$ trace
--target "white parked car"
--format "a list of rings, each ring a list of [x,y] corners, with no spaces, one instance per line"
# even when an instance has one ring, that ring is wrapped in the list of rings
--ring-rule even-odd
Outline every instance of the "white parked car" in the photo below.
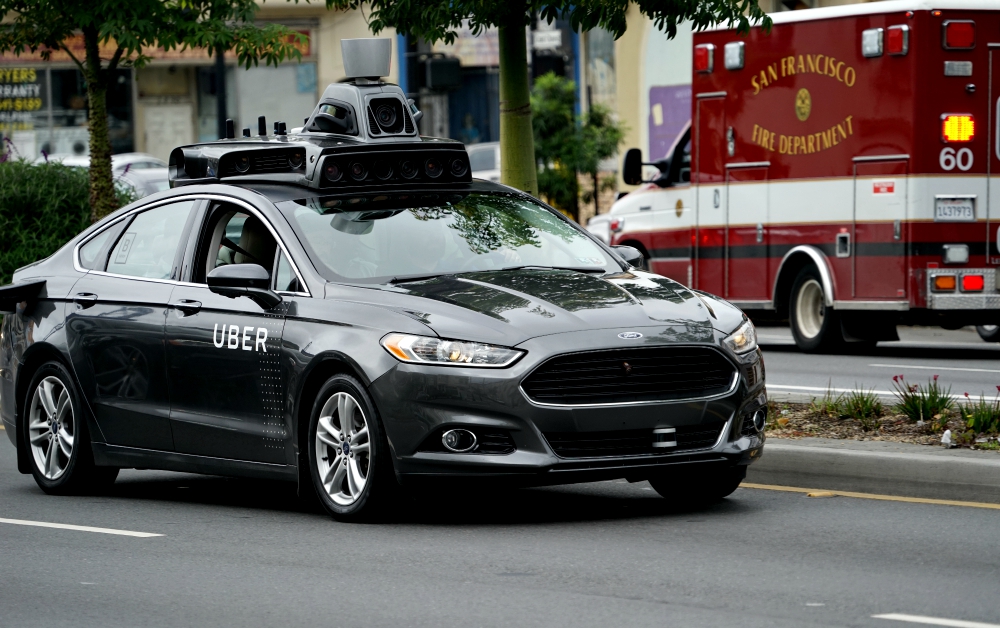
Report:
[[[499,142],[488,142],[484,143],[467,145],[467,151],[469,156],[471,173],[472,177],[494,182],[500,182],[500,146]]]
[[[144,197],[159,191],[169,189],[168,172],[167,164],[158,158],[148,154],[132,152],[112,155],[112,176],[118,184],[130,188],[140,197]],[[53,154],[47,157],[39,157],[34,163],[43,163],[47,160],[57,162],[73,167],[90,168],[90,155]]]

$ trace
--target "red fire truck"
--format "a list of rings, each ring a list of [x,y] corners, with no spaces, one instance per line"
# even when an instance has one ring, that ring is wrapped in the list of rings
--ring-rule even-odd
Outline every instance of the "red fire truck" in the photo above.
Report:
[[[745,36],[724,28],[694,34],[691,121],[664,160],[644,165],[639,150],[628,151],[622,171],[627,183],[640,184],[643,165],[656,166],[660,174],[617,202],[610,214],[612,242],[640,248],[653,271],[730,300],[754,316],[788,318],[798,347],[808,351],[830,350],[851,342],[866,343],[896,339],[896,325],[989,326],[1000,323],[1000,249],[1000,5],[994,0],[942,0],[934,4],[907,0],[888,1],[777,14],[770,34],[757,27]]]

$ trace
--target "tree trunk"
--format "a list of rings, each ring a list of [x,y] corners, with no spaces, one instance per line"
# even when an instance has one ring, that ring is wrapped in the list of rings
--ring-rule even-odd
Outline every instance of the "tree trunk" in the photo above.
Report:
[[[600,191],[599,187],[599,175],[597,169],[592,173],[593,181],[593,190],[595,211],[594,213],[595,217],[599,212],[599,195]]]
[[[90,161],[90,193],[91,219],[95,222],[114,211],[117,207],[113,184],[111,166],[111,151],[109,135],[107,108],[107,80],[101,65],[101,60],[99,55],[98,32],[96,28],[84,28],[84,34],[86,57],[84,64],[88,98]]]
[[[523,20],[523,13],[513,12],[508,24],[499,27],[499,58],[501,176],[501,182],[534,196],[538,194],[537,172],[534,149],[526,50],[526,30]]]

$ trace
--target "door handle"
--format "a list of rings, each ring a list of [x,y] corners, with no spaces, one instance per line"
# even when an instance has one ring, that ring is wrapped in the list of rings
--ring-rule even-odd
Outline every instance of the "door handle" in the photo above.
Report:
[[[73,302],[79,305],[80,307],[85,309],[95,305],[98,299],[98,295],[93,293],[86,292],[82,292],[76,294],[73,298]]]
[[[198,312],[202,307],[202,303],[198,301],[186,299],[181,300],[170,304],[170,307],[174,308],[186,314],[193,314]]]

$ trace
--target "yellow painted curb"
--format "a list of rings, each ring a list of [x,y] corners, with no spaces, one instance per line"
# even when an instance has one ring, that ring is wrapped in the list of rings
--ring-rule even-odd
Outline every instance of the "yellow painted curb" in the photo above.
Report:
[[[827,497],[838,496],[865,499],[937,505],[965,507],[987,509],[1000,510],[1000,504],[961,501],[910,497],[840,491],[828,491],[816,489],[749,483],[742,483],[739,487],[744,488],[768,490],[799,493],[803,493],[810,497]]]

